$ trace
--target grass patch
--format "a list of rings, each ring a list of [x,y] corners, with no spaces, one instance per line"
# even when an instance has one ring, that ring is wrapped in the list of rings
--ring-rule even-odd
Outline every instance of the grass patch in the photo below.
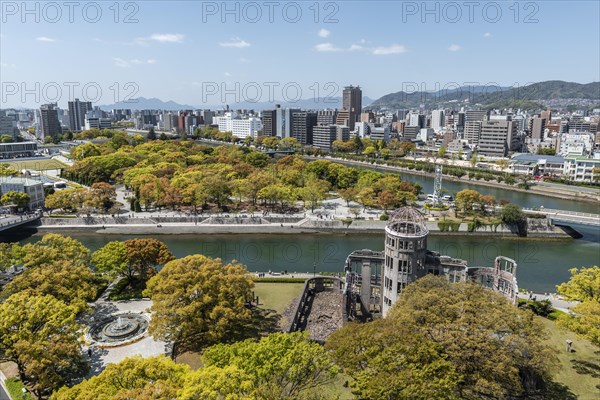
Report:
[[[37,171],[52,170],[58,170],[67,167],[67,165],[57,160],[53,159],[34,159],[30,160],[18,161],[13,161],[8,163],[11,167],[19,171],[25,169]]]
[[[275,310],[279,315],[283,312],[286,306],[294,299],[300,295],[304,287],[304,279],[302,283],[258,282],[255,285],[254,291],[255,295],[259,297],[260,302],[259,306],[264,309]]]
[[[25,399],[30,400],[34,400],[28,392],[24,398],[23,395],[22,389],[25,388],[24,384],[20,380],[16,378],[8,378],[5,382],[9,395],[12,399],[17,400]]]
[[[109,295],[109,299],[113,301],[135,299],[139,299],[145,297],[141,294],[146,287],[146,281],[140,280],[135,278],[130,281],[127,277],[123,278],[114,286]]]
[[[554,322],[548,319],[537,317],[541,321],[548,332],[545,342],[554,349],[556,354],[560,361],[560,365],[553,375],[554,381],[569,388],[572,393],[581,399],[597,399],[600,388],[600,358],[598,354],[598,348],[592,345],[589,341],[581,339],[571,332],[558,328]],[[566,339],[573,340],[573,346],[574,352],[566,353]]]

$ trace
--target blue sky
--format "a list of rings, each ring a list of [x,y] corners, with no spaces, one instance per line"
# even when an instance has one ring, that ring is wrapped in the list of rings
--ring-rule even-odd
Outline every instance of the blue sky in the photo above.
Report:
[[[150,97],[196,105],[256,99],[260,88],[262,101],[268,100],[270,91],[276,99],[312,98],[318,87],[320,96],[340,96],[343,85],[361,85],[364,95],[377,98],[388,93],[420,86],[427,91],[453,84],[492,83],[508,86],[555,79],[585,83],[600,80],[600,34],[598,22],[600,7],[598,1],[480,2],[412,2],[390,1],[292,2],[242,2],[156,1],[122,2],[77,2],[72,10],[59,1],[56,9],[39,2],[28,3],[29,14],[24,10],[21,2],[3,2],[0,30],[1,106],[24,107],[55,100],[64,108],[72,95],[104,104],[139,96]]]

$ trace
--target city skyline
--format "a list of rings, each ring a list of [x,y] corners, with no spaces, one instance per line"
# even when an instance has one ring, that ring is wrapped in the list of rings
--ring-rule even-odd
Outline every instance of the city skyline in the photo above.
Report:
[[[461,86],[495,84],[502,86],[519,86],[546,80],[562,80],[583,83],[600,81],[596,63],[570,63],[570,57],[557,57],[565,51],[594,59],[599,57],[600,39],[585,29],[597,25],[598,2],[545,3],[506,3],[484,2],[468,8],[460,2],[454,9],[446,3],[430,2],[426,9],[418,2],[357,2],[282,3],[270,10],[260,3],[162,2],[100,4],[97,9],[88,2],[68,10],[61,3],[56,10],[37,3],[28,3],[27,10],[19,3],[3,2],[0,48],[2,92],[0,107],[35,107],[55,99],[61,106],[76,97],[101,105],[138,97],[158,98],[196,106],[231,103],[260,97],[260,101],[342,96],[343,87],[349,84],[360,85],[364,95],[373,99],[405,89],[435,91],[455,83]],[[530,61],[536,50],[547,54],[536,63]]]

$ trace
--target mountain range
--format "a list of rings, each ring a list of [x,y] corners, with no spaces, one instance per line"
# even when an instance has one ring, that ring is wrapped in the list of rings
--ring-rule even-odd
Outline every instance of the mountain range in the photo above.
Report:
[[[165,102],[157,98],[148,98],[140,97],[138,98],[106,105],[98,106],[103,110],[108,111],[114,109],[135,109],[140,110],[144,109],[165,110],[171,111],[203,109],[222,110],[227,106],[223,104],[217,105],[203,105],[195,106],[187,104],[180,104],[171,100]],[[342,105],[342,97],[331,97],[325,98],[321,97],[316,99],[303,99],[293,102],[278,101],[270,102],[250,102],[246,101],[242,102],[228,104],[230,109],[251,109],[256,110],[273,109],[277,103],[284,108],[313,109],[317,109],[336,108],[341,109]],[[362,97],[363,107],[371,104],[374,100],[366,96]]]
[[[589,100],[589,104],[600,104],[600,82],[595,82],[583,84],[561,81],[545,81],[527,85],[520,87],[478,86],[454,88],[448,90],[408,92],[402,91],[388,94],[374,101],[369,107],[375,110],[388,109],[406,109],[423,107],[428,108],[462,105],[478,105],[485,108],[506,108],[510,107],[527,108],[542,108],[550,101],[563,100],[562,103],[568,104],[571,100],[578,99]]]

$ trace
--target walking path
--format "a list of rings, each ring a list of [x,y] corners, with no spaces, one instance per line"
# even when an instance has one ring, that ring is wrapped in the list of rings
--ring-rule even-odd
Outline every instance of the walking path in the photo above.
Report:
[[[564,312],[569,313],[571,308],[580,303],[576,301],[569,301],[562,299],[562,297],[554,293],[531,293],[531,299],[536,301],[549,300],[551,303],[553,308]],[[530,293],[519,293],[518,297],[526,300],[530,299]]]

